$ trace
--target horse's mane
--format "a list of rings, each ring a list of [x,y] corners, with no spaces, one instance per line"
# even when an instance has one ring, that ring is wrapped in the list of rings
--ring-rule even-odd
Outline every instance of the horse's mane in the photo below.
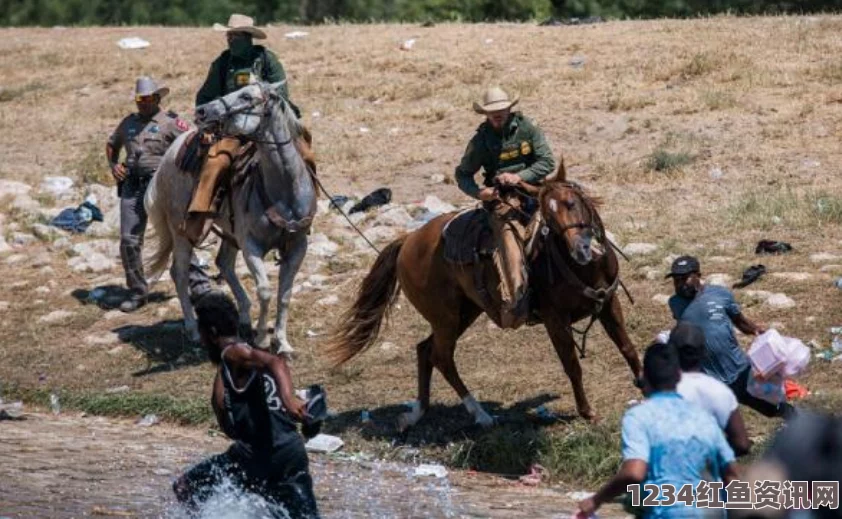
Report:
[[[589,194],[582,186],[575,182],[570,181],[553,180],[545,182],[539,194],[540,204],[544,207],[548,196],[553,193],[559,193],[564,189],[571,189],[582,201],[586,205],[590,211],[598,216],[598,209],[602,206],[603,202],[602,198]]]

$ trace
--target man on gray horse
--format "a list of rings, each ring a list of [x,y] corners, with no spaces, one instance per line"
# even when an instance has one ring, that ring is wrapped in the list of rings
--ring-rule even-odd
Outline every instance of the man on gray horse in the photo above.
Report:
[[[498,248],[494,255],[494,262],[501,280],[500,293],[502,301],[501,326],[505,328],[516,327],[525,321],[528,311],[526,293],[527,284],[523,253],[526,228],[523,219],[522,200],[509,189],[522,183],[538,185],[555,169],[555,163],[551,150],[541,130],[533,123],[519,112],[511,112],[520,99],[510,99],[508,94],[500,88],[494,87],[487,90],[481,103],[474,103],[474,111],[487,117],[469,143],[455,174],[459,188],[466,194],[481,201],[490,214],[491,225]],[[474,177],[480,168],[484,169],[484,188],[479,188]]]
[[[125,117],[107,140],[106,153],[112,175],[117,183],[120,202],[120,251],[130,297],[121,303],[120,309],[125,312],[131,312],[144,305],[148,294],[148,286],[144,273],[141,253],[147,220],[143,202],[147,187],[169,146],[180,134],[189,129],[189,125],[174,112],[161,110],[160,101],[170,92],[167,87],[159,87],[150,77],[141,77],[136,81],[135,96],[137,111]],[[191,288],[209,289],[207,278],[193,261],[190,268]],[[125,162],[119,162],[120,152],[124,147],[126,155]]]
[[[255,26],[252,17],[232,13],[227,26],[215,24],[214,30],[226,32],[228,47],[212,64],[205,80],[196,97],[196,107],[200,106],[237,90],[256,80],[271,83],[281,82],[278,91],[300,119],[300,111],[289,99],[289,90],[284,69],[276,55],[265,47],[253,44],[253,39],[266,39],[266,33]],[[243,141],[235,137],[223,136],[211,145],[199,176],[199,182],[195,191],[182,229],[185,235],[194,245],[198,245],[208,233],[214,216],[214,199],[218,188],[226,183],[231,166],[244,151]]]

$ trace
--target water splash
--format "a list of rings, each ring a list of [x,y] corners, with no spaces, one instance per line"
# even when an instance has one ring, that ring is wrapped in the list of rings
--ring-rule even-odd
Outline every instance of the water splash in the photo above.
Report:
[[[198,510],[192,511],[176,503],[172,504],[161,517],[161,519],[292,519],[287,511],[282,505],[267,501],[259,495],[244,490],[227,476],[221,476],[220,482],[211,490],[208,498],[199,506]]]

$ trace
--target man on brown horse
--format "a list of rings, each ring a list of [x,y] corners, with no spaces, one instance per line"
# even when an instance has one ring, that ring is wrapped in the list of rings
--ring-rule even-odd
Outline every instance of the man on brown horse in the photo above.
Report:
[[[481,103],[474,103],[473,110],[486,116],[486,121],[482,123],[469,143],[455,175],[459,188],[466,194],[481,201],[491,215],[490,219],[498,249],[493,258],[501,281],[500,292],[502,302],[501,319],[503,328],[516,327],[524,322],[528,311],[526,293],[527,279],[523,250],[527,232],[522,200],[512,188],[522,184],[538,185],[554,170],[555,165],[551,150],[541,130],[521,113],[511,111],[520,99],[510,99],[508,94],[500,88],[494,87],[487,90]],[[484,187],[480,188],[474,177],[481,167],[484,171]]]
[[[278,90],[299,119],[300,110],[289,101],[289,93],[284,69],[277,57],[273,52],[260,45],[253,45],[253,39],[266,39],[266,33],[255,26],[252,18],[238,14],[232,14],[226,26],[215,24],[214,30],[226,32],[228,47],[211,65],[207,77],[196,98],[197,107],[237,90],[257,80],[273,83],[282,82]],[[214,199],[217,190],[230,176],[229,171],[246,148],[238,137],[224,136],[211,145],[201,170],[200,176],[182,229],[185,235],[194,245],[198,245],[207,234],[213,221]],[[306,147],[309,153],[309,133],[305,133]],[[206,135],[204,139],[209,142],[214,136]]]

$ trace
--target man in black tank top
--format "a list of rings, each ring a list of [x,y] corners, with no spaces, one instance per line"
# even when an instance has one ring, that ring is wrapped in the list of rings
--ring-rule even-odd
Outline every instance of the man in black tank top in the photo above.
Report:
[[[192,468],[174,483],[173,488],[179,501],[195,508],[211,495],[225,477],[248,491],[261,495],[268,501],[281,504],[292,518],[319,518],[303,440],[298,432],[296,423],[307,421],[306,404],[294,394],[291,374],[285,359],[251,347],[237,337],[238,315],[234,303],[222,293],[212,292],[199,299],[195,307],[201,337],[212,363],[218,367],[213,387],[211,403],[220,427],[234,442],[226,452],[208,459]]]

